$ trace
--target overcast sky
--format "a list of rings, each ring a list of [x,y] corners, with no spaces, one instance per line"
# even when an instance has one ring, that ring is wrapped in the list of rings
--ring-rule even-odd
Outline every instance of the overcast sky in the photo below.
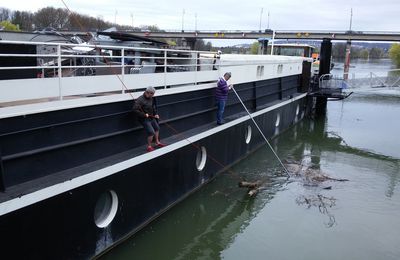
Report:
[[[174,0],[63,0],[70,10],[96,17],[100,17],[113,23],[116,18],[116,23],[135,26],[146,25],[157,25],[160,29],[182,30],[182,16],[184,30],[195,30],[197,20],[197,30],[259,30],[261,17],[261,29],[267,28],[269,11],[269,28],[276,30],[348,30],[350,22],[350,9],[353,8],[353,16],[352,29],[358,31],[400,31],[400,0],[324,0],[251,0],[245,1],[205,0],[187,1]],[[65,6],[61,0],[2,0],[0,6],[13,10],[28,11],[34,12],[41,8],[49,6],[57,8]]]

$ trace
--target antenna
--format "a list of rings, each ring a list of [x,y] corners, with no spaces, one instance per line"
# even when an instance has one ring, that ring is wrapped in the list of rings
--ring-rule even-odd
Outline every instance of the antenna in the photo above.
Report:
[[[353,12],[351,7],[351,10],[350,23],[349,29],[351,32],[352,28],[352,22]]]
[[[183,9],[182,14],[182,32],[184,32],[184,21],[185,9]]]
[[[261,8],[260,17],[259,30],[260,33],[261,31],[262,17],[263,12],[263,8]]]

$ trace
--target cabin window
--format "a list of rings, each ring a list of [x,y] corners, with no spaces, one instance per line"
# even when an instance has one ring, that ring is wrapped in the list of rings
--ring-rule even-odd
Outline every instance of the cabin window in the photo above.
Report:
[[[282,73],[283,69],[283,64],[279,64],[277,68],[277,73],[280,74]]]
[[[196,158],[196,166],[198,171],[202,171],[204,168],[206,164],[207,156],[206,148],[203,146],[198,150]]]
[[[94,219],[96,226],[100,228],[104,228],[106,227],[111,223],[115,216],[118,208],[118,199],[117,195],[114,191],[110,190],[109,191],[102,193],[96,203],[94,211]]]
[[[252,134],[252,129],[250,125],[245,129],[245,140],[246,144],[249,144],[251,140]]]
[[[264,74],[264,66],[262,65],[258,66],[257,67],[257,72],[256,76],[258,77],[262,77]]]

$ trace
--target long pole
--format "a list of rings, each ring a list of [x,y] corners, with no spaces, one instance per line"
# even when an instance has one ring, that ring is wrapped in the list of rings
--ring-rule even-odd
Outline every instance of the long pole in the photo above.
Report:
[[[232,89],[236,95],[238,99],[251,119],[262,136],[265,141],[266,142],[273,153],[283,168],[288,176],[289,176],[289,172],[288,171],[277,154],[276,153],[273,148],[269,142],[252,116],[245,105],[240,97],[232,85]]]
[[[353,12],[351,7],[351,11],[350,24],[349,29],[351,32],[352,26],[352,20]]]
[[[195,31],[197,31],[197,13],[195,13]]]
[[[184,32],[184,21],[185,9],[183,9],[182,16],[182,32]]]
[[[345,61],[344,66],[344,72],[343,76],[344,80],[348,80],[349,69],[350,65],[351,45],[351,41],[352,40],[348,39],[346,45]],[[349,26],[349,32],[352,33],[352,20],[353,12],[351,7],[350,23]]]

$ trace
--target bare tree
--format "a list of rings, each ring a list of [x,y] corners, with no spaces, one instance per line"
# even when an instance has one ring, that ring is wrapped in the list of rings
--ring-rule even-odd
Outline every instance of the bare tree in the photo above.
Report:
[[[21,30],[27,31],[31,31],[33,28],[32,29],[33,23],[33,19],[34,21],[33,14],[30,12],[22,11],[14,11],[12,15],[12,23],[18,25]]]
[[[0,21],[9,21],[11,17],[11,10],[6,8],[0,7]]]
[[[34,15],[34,17],[35,23],[38,28],[42,28],[51,27],[59,29],[65,28],[69,23],[69,15],[67,10],[65,9],[60,8],[56,9],[52,7],[48,7],[38,10]]]

